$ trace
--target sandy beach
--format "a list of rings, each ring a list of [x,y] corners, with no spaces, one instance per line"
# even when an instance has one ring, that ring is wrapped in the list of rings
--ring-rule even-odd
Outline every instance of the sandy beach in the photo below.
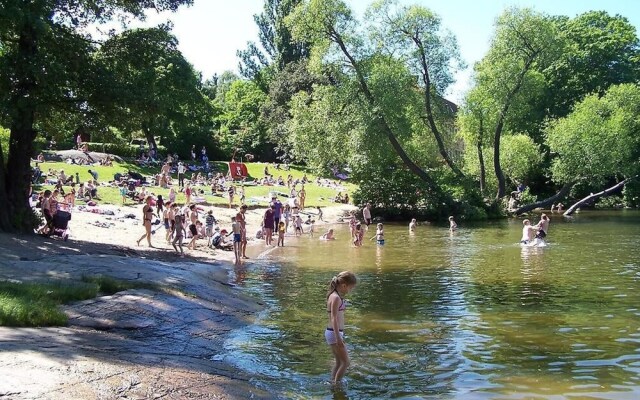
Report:
[[[125,398],[220,399],[273,398],[269,392],[252,384],[250,375],[234,367],[223,351],[224,341],[231,332],[248,325],[262,308],[259,299],[252,298],[230,283],[230,274],[234,269],[233,252],[209,249],[203,238],[195,251],[185,249],[186,256],[182,259],[165,240],[163,225],[153,225],[152,249],[144,241],[137,247],[136,242],[145,231],[141,223],[142,205],[131,206],[104,206],[101,211],[110,210],[112,215],[74,208],[70,225],[71,234],[68,241],[55,237],[0,235],[0,251],[4,256],[0,264],[0,280],[31,281],[80,281],[83,276],[104,275],[123,280],[152,282],[171,289],[160,292],[144,289],[130,290],[64,306],[70,322],[64,327],[34,328],[16,328],[0,327],[0,377],[0,396],[14,399]],[[325,222],[315,223],[320,233],[355,207],[347,205],[323,208]],[[212,210],[222,229],[228,229],[237,209],[203,206],[204,211]],[[251,238],[259,228],[265,208],[247,209],[247,230]],[[252,258],[267,249],[263,240],[251,239],[247,253]],[[251,259],[241,261],[247,267]]]

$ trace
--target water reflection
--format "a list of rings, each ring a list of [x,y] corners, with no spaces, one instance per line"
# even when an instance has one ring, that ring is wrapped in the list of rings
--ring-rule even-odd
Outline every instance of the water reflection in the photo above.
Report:
[[[554,218],[548,248],[522,247],[518,245],[522,225],[519,219],[463,228],[451,235],[447,228],[423,226],[412,236],[404,226],[385,226],[387,241],[383,247],[369,242],[357,250],[347,244],[348,232],[338,229],[339,241],[320,243],[303,238],[289,241],[287,249],[272,255],[278,258],[251,265],[246,272],[246,286],[262,295],[270,308],[259,323],[230,346],[239,364],[254,372],[258,381],[281,389],[296,398],[422,398],[426,397],[467,398],[595,397],[634,398],[638,394],[640,365],[640,295],[637,290],[640,268],[636,250],[640,241],[639,214],[597,217],[584,213],[566,225]],[[336,272],[349,268],[358,274],[359,284],[350,299],[346,330],[353,365],[348,374],[348,393],[332,391],[326,383],[332,356],[320,337],[326,323],[324,304],[327,282]]]

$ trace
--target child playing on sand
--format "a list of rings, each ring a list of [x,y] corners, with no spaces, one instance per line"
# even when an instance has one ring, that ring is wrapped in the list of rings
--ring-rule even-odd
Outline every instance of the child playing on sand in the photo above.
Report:
[[[192,190],[190,184],[187,184],[185,189],[184,191],[186,199],[185,201],[186,205],[190,205],[191,203]]]
[[[377,225],[376,234],[369,240],[376,238],[376,241],[378,245],[384,245],[384,232],[383,225],[382,223],[378,223]]]
[[[284,247],[285,229],[285,224],[283,221],[279,221],[277,231],[278,235],[277,246],[281,246]]]
[[[323,218],[323,213],[320,207],[321,206],[317,206],[318,216],[318,221],[324,221]]]
[[[357,281],[356,277],[352,272],[344,271],[331,279],[329,286],[327,297],[327,311],[329,315],[329,321],[325,333],[326,342],[330,345],[336,362],[331,373],[331,383],[335,385],[340,383],[350,363],[349,357],[344,340],[344,312],[346,308],[345,295],[355,288]]]

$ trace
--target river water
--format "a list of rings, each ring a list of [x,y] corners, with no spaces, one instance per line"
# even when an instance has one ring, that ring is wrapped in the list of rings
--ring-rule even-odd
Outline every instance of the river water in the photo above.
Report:
[[[584,212],[569,220],[553,214],[546,248],[520,247],[521,220],[506,220],[465,227],[451,234],[445,226],[419,226],[417,232],[410,235],[406,226],[385,225],[386,245],[380,246],[369,240],[360,248],[350,247],[348,227],[337,225],[337,241],[287,237],[285,248],[268,249],[252,264],[233,273],[234,282],[262,299],[268,306],[255,325],[236,332],[226,345],[227,359],[253,374],[254,383],[271,390],[281,398],[309,399],[438,398],[481,399],[577,398],[640,399],[640,214],[636,211]],[[355,272],[360,282],[349,296],[346,314],[346,339],[352,362],[343,388],[337,391],[327,383],[333,359],[323,336],[327,321],[325,300],[327,283],[334,274],[345,269]]]

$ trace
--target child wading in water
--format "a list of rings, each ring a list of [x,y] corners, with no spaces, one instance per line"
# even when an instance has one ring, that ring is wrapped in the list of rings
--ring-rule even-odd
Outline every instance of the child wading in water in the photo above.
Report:
[[[377,225],[376,234],[369,240],[373,240],[375,238],[378,245],[384,245],[384,232],[383,225],[382,223],[378,223]]]
[[[278,235],[277,246],[281,246],[284,247],[285,229],[285,223],[282,221],[280,221],[278,225]]]
[[[455,217],[451,216],[449,218],[450,227],[450,231],[454,231],[457,230],[458,227],[456,221],[455,223],[454,218]]]
[[[327,311],[329,315],[329,322],[325,334],[325,338],[327,342],[331,347],[336,363],[332,370],[331,377],[332,384],[339,384],[350,363],[349,357],[344,340],[344,313],[346,306],[344,296],[350,292],[356,285],[357,281],[356,277],[352,272],[344,271],[333,277],[329,284],[327,299]]]

